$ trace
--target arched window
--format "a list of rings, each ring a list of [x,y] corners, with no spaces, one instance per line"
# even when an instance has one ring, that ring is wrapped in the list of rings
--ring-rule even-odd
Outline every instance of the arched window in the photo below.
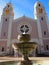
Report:
[[[47,44],[46,46],[46,50],[49,50],[49,46]]]
[[[42,22],[43,21],[43,17],[41,17]]]
[[[42,8],[38,8],[38,10],[40,14],[43,13],[43,9]]]
[[[2,52],[4,52],[4,47],[2,47]]]
[[[46,35],[46,31],[44,31],[44,35]]]
[[[5,20],[7,23],[7,18]]]
[[[6,36],[6,33],[4,31],[3,35]]]

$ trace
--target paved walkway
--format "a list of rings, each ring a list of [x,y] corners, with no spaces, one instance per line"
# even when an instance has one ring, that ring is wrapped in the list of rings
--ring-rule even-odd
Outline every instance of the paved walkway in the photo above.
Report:
[[[17,58],[19,57],[0,57],[0,62],[11,61],[22,61],[24,59],[21,57]],[[48,60],[49,62],[49,57],[29,57],[30,60],[35,60],[39,61],[44,60]]]

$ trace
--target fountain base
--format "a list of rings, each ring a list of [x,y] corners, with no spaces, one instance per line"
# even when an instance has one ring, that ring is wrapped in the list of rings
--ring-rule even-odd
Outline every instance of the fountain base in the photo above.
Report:
[[[18,36],[19,43],[14,43],[13,45],[16,49],[20,49],[18,50],[22,53],[24,60],[25,61],[21,61],[20,64],[17,65],[32,65],[32,61],[30,59],[29,61],[28,54],[32,52],[30,51],[32,51],[37,47],[37,43],[33,42],[30,42],[30,35],[28,34],[23,34]]]
[[[26,60],[25,61],[21,61],[20,65],[32,65],[32,62],[29,60],[30,61]]]

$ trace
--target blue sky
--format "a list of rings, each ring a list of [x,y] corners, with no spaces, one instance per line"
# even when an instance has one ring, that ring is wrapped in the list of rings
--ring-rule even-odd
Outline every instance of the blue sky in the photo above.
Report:
[[[0,0],[0,19],[1,17],[1,16],[3,9],[7,3],[11,1],[12,5],[13,5],[14,13],[14,18],[18,18],[24,15],[25,15],[31,18],[34,18],[34,5],[36,1],[38,1],[42,2],[42,3],[44,6],[48,15],[48,19],[49,17],[49,7],[48,3],[49,1],[47,0]]]

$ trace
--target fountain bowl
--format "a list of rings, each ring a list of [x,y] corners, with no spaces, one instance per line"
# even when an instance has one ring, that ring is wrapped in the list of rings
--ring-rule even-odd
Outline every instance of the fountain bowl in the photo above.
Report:
[[[18,40],[21,42],[26,42],[30,41],[30,35],[28,34],[20,34],[22,35],[18,35]]]
[[[23,53],[21,54],[28,54],[32,51],[37,47],[37,43],[33,42],[22,42],[20,43],[14,43],[14,47],[19,50],[21,50],[19,51]]]

